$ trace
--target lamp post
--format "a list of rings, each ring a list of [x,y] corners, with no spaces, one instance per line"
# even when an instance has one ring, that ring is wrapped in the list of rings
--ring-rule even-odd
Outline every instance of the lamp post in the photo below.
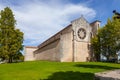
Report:
[[[118,18],[116,19],[120,19],[120,13],[115,10],[113,10],[113,12],[116,16],[115,15],[114,19]]]
[[[115,15],[114,19],[119,19],[120,21],[120,13],[115,10],[113,10],[113,12]],[[117,58],[117,62],[119,62],[120,51],[118,51],[117,53],[116,51]]]

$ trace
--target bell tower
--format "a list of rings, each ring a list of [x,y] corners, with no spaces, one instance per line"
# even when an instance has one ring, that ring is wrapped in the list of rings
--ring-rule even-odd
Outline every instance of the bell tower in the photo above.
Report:
[[[100,26],[101,21],[97,20],[95,21],[90,24],[92,28],[93,38],[98,32],[98,30]]]

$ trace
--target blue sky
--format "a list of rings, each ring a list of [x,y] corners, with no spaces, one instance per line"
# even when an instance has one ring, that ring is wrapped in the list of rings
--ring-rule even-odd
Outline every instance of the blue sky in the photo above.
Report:
[[[114,10],[118,10],[116,11],[120,12],[120,0],[0,0],[0,10],[1,10],[8,6],[9,7],[12,9],[14,14],[17,21],[17,23],[16,27],[20,29],[20,30],[24,32],[24,45],[27,46],[36,46],[38,45],[47,39],[51,36],[65,27],[70,24],[71,21],[75,19],[80,17],[82,14],[90,24],[92,22],[95,20],[99,20],[102,21],[100,26],[104,26],[106,23],[107,19],[112,17],[113,13],[111,12]]]

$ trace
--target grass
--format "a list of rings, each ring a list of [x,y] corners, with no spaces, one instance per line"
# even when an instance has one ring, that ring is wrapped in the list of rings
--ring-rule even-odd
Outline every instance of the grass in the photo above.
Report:
[[[56,62],[40,61],[35,61],[31,62],[24,62],[20,63],[4,64],[0,64],[0,80],[93,80],[94,74],[94,73],[99,72],[105,71],[108,70],[116,69],[120,69],[120,64],[110,63],[94,62],[79,62],[75,63],[71,62],[66,63],[68,62],[59,63],[61,62]]]

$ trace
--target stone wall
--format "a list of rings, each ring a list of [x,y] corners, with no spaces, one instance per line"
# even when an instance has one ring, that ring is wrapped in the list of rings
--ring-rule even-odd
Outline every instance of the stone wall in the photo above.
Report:
[[[57,33],[59,34],[57,34],[51,38],[50,37],[47,41],[47,45],[46,43],[42,44],[43,47],[41,47],[41,45],[37,48],[40,48],[34,52],[35,54],[35,59],[38,60],[45,60],[54,61],[67,62],[71,62],[72,60],[72,39],[73,35],[72,34],[72,30],[71,26],[68,26],[68,27],[59,32]],[[59,37],[56,36],[59,35]]]
[[[60,46],[60,39],[55,40],[54,42],[52,42],[45,46],[39,49],[35,52],[35,59],[38,60],[43,60],[56,61],[60,61],[60,50],[59,52]]]
[[[25,55],[24,55],[25,57],[24,61],[34,61],[35,59],[35,57],[33,53],[36,49],[37,51],[37,47],[26,46],[25,49]]]
[[[75,62],[84,62],[89,61],[89,52],[88,43],[86,42],[75,42]]]
[[[61,48],[62,46],[61,51],[61,62],[72,62],[73,56],[73,45],[72,47],[73,43],[73,40],[72,42],[73,38],[72,29],[70,26],[70,28],[62,32],[61,39]]]
[[[72,25],[74,33],[73,36],[74,34],[74,52],[73,50],[74,54],[73,52],[74,56],[74,61],[77,62],[82,62],[89,61],[90,53],[90,47],[89,49],[91,36],[92,31],[92,27],[90,25],[85,19],[84,17],[80,17],[82,18],[77,19],[73,21],[72,20]],[[78,30],[81,28],[85,29],[86,33],[85,35],[87,36],[83,39],[80,39],[78,35]]]

